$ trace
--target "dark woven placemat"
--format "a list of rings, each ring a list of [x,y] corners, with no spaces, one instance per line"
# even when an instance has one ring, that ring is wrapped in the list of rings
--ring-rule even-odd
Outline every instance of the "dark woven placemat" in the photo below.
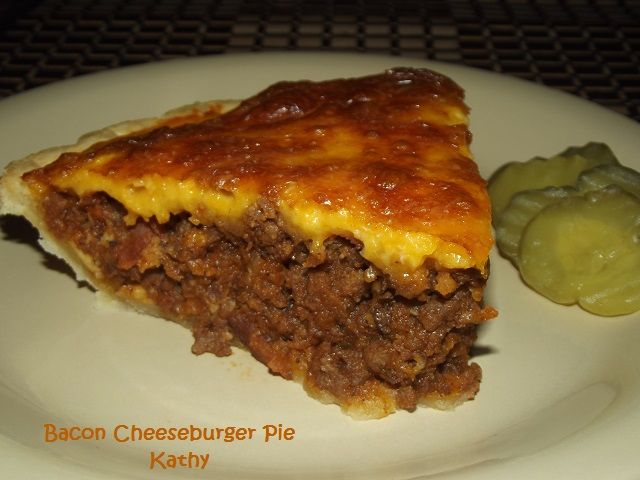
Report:
[[[232,52],[291,49],[298,50],[367,51],[455,62],[528,79],[590,99],[640,121],[640,1],[528,1],[460,0],[447,2],[433,1],[328,1],[322,2],[287,0],[258,1],[208,0],[18,0],[0,3],[0,96],[5,96],[60,79],[115,67],[177,57]]]

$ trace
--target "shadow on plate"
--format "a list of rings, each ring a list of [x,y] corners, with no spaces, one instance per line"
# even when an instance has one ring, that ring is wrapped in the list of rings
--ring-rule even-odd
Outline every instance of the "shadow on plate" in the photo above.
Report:
[[[491,346],[481,345],[474,344],[470,350],[470,357],[473,358],[497,353],[497,349]],[[482,326],[478,327],[482,329]]]
[[[57,272],[67,276],[77,282],[79,288],[87,288],[94,290],[87,282],[81,281],[77,281],[75,274],[71,267],[61,259],[45,251],[39,244],[39,233],[27,220],[22,217],[11,215],[0,217],[0,229],[3,235],[3,240],[28,245],[39,252],[42,257],[42,263],[46,268]]]

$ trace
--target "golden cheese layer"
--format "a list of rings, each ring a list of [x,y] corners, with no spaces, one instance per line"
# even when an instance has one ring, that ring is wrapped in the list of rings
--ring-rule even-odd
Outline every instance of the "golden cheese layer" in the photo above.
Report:
[[[470,154],[467,112],[462,89],[449,79],[426,69],[394,69],[379,75],[314,83],[306,81],[277,83],[227,113],[205,117],[193,122],[179,121],[98,144],[83,152],[63,154],[56,162],[24,176],[34,189],[53,188],[72,191],[80,196],[104,191],[128,209],[127,222],[154,217],[164,223],[174,214],[188,212],[195,223],[213,223],[237,219],[260,197],[274,202],[293,233],[310,242],[311,251],[322,253],[324,240],[333,235],[357,238],[364,245],[361,254],[376,266],[397,277],[414,272],[429,258],[444,268],[477,268],[484,272],[492,240],[490,228],[490,207],[484,183]]]

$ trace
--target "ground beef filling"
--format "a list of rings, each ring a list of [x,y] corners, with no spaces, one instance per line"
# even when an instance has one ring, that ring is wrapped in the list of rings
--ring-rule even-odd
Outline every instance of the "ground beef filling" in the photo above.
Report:
[[[194,337],[193,353],[231,354],[231,345],[242,344],[273,372],[287,378],[302,379],[310,389],[328,392],[339,402],[365,396],[374,384],[393,389],[398,407],[412,410],[421,399],[454,396],[462,392],[476,393],[481,375],[480,367],[469,363],[469,351],[475,339],[476,326],[491,315],[476,301],[484,281],[475,271],[454,272],[449,276],[450,292],[443,296],[436,270],[427,271],[421,293],[410,298],[401,296],[391,280],[359,255],[361,244],[336,236],[325,241],[326,257],[311,256],[305,242],[296,241],[286,232],[274,206],[266,202],[255,204],[244,218],[240,229],[192,224],[186,215],[174,216],[167,224],[139,221],[133,226],[124,225],[125,208],[102,193],[79,199],[71,194],[51,192],[44,199],[46,218],[53,233],[72,242],[94,260],[112,289],[126,295],[141,287],[163,315],[191,327]]]

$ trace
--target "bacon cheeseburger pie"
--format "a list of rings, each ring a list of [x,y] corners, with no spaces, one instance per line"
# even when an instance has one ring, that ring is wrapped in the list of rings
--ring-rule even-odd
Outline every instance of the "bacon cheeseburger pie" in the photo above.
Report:
[[[303,81],[277,83],[243,102],[213,101],[177,109],[160,118],[122,123],[82,137],[76,145],[46,150],[10,164],[1,180],[1,212],[25,216],[40,231],[43,247],[68,261],[81,279],[138,310],[178,322],[194,332],[194,354],[230,355],[232,346],[244,347],[275,374],[300,382],[310,395],[324,402],[337,403],[347,414],[360,418],[380,418],[398,409],[414,410],[418,404],[448,409],[476,396],[482,370],[469,360],[477,326],[497,314],[482,302],[492,244],[490,204],[484,183],[469,150],[468,112],[461,88],[444,76],[426,69],[397,68],[373,76],[317,82]]]

